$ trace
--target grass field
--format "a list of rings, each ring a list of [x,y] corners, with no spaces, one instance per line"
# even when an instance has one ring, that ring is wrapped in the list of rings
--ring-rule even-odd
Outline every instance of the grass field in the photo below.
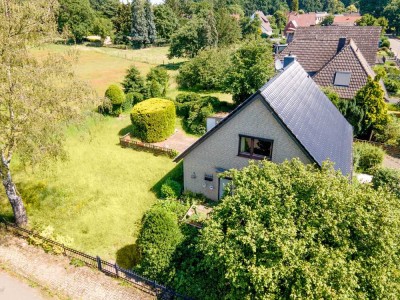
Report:
[[[98,116],[89,119],[86,126],[76,129],[69,129],[66,148],[70,158],[66,161],[53,162],[46,166],[33,170],[24,170],[14,161],[12,166],[14,176],[18,189],[26,204],[30,223],[35,229],[52,226],[56,234],[73,239],[72,247],[109,260],[115,260],[117,255],[131,250],[139,231],[140,221],[143,215],[157,199],[156,195],[151,191],[155,184],[176,166],[169,158],[155,156],[151,154],[121,148],[118,144],[118,134],[131,123],[126,114],[124,118],[106,118]],[[74,49],[79,52],[79,60],[75,67],[78,76],[89,83],[101,96],[109,85],[123,80],[127,68],[134,64],[144,76],[152,67],[165,64],[171,76],[169,92],[167,96],[174,97],[178,92],[175,78],[178,72],[175,66],[183,60],[167,60],[167,48],[151,48],[139,50],[121,50],[80,46],[48,45],[39,49],[31,49],[36,57],[44,57],[49,53],[61,53]],[[0,186],[0,215],[9,217],[13,214]],[[222,94],[214,94],[224,100],[230,100],[230,95]],[[177,122],[178,129],[181,124]]]
[[[131,123],[127,115],[123,119],[113,118],[107,118],[91,119],[85,128],[69,130],[69,136],[66,146],[69,156],[68,161],[52,163],[45,168],[37,169],[33,172],[20,170],[18,165],[14,164],[15,178],[19,190],[26,204],[31,225],[36,228],[50,225],[55,229],[55,233],[73,239],[72,246],[77,249],[112,260],[116,258],[117,250],[133,244],[138,233],[140,221],[143,215],[156,200],[156,195],[151,191],[152,187],[176,165],[168,158],[121,148],[118,144],[118,132]],[[2,190],[0,196],[0,215],[10,216],[12,212]]]
[[[168,51],[168,47],[157,47],[138,50],[123,50],[111,48],[99,47],[91,47],[80,45],[76,46],[58,45],[51,44],[41,48],[32,50],[35,55],[39,57],[44,57],[49,53],[62,53],[73,49],[78,51],[78,62],[75,67],[77,75],[83,80],[89,82],[92,87],[102,96],[109,85],[113,83],[118,83],[122,82],[128,68],[132,65],[136,66],[144,77],[152,67],[163,65],[167,67],[170,77],[170,81],[167,96],[174,98],[180,92],[176,83],[177,69],[180,63],[185,61],[182,59],[168,59],[167,55]],[[221,100],[230,102],[232,98],[230,94],[216,93],[209,94],[215,96]]]

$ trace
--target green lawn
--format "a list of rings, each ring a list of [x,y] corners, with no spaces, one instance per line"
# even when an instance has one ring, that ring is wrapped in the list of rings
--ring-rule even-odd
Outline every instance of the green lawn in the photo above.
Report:
[[[126,115],[123,119],[111,118],[101,118],[96,121],[91,119],[87,127],[79,130],[70,130],[66,146],[69,156],[67,161],[53,163],[46,167],[30,171],[18,170],[18,166],[14,164],[15,178],[20,192],[26,204],[31,225],[35,227],[51,225],[55,229],[55,233],[72,238],[74,248],[112,260],[116,258],[117,251],[126,246],[133,244],[138,233],[140,221],[144,213],[156,200],[154,193],[150,191],[154,185],[176,166],[169,158],[121,148],[118,144],[118,132],[130,124],[129,119]],[[11,215],[11,210],[2,190],[0,196],[0,215]]]

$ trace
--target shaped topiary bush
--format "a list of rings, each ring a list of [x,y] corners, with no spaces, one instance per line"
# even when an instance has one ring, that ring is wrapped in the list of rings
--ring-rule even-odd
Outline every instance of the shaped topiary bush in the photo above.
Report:
[[[115,84],[111,84],[108,88],[105,93],[105,97],[109,99],[111,101],[112,107],[112,114],[117,115],[119,115],[122,111],[122,105],[124,104],[125,100],[125,95],[121,87]]]
[[[131,119],[135,136],[146,142],[158,142],[166,139],[174,132],[176,116],[175,106],[173,102],[168,100],[156,98],[152,98],[139,103],[132,108]]]

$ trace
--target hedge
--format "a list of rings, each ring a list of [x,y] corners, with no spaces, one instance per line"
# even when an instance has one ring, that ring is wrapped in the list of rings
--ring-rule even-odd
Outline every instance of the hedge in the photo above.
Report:
[[[175,128],[176,112],[174,103],[168,100],[156,98],[152,98],[139,103],[132,108],[131,119],[134,131],[134,135],[141,139],[142,141],[152,143],[161,141],[166,139],[174,132]]]
[[[123,104],[125,100],[125,96],[123,91],[122,90],[118,85],[114,84],[113,84],[109,86],[105,93],[105,98],[106,96],[110,100],[113,105],[119,105]]]

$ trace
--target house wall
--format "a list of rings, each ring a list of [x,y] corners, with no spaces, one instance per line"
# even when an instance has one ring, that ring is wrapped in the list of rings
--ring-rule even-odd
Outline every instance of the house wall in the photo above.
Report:
[[[213,200],[218,200],[219,182],[216,168],[231,169],[240,169],[248,165],[250,159],[238,156],[239,144],[239,134],[246,135],[273,140],[272,162],[280,163],[287,159],[298,157],[305,164],[311,163],[310,159],[289,135],[273,116],[262,101],[260,95],[237,114],[211,135],[202,143],[192,150],[184,159],[184,188],[195,193],[201,193]],[[213,174],[213,181],[204,181],[205,174]],[[191,178],[194,171],[197,178]],[[210,184],[215,188],[210,190]],[[207,187],[202,187],[205,182]]]

